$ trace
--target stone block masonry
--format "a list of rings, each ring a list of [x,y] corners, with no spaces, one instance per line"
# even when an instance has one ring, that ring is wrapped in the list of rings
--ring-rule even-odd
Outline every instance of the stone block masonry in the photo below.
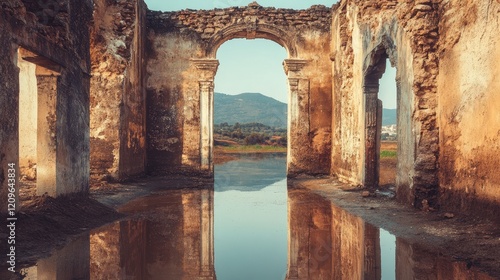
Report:
[[[89,46],[90,38],[88,27],[92,18],[92,1],[46,1],[42,4],[36,1],[4,0],[0,5],[0,89],[0,189],[1,211],[6,211],[7,205],[2,202],[7,201],[7,163],[14,163],[16,167],[25,160],[20,158],[20,139],[39,142],[30,161],[37,161],[36,173],[39,194],[47,193],[52,196],[78,192],[87,192],[89,184],[89,98],[90,64]],[[27,93],[29,98],[38,100],[38,104],[27,108],[36,108],[40,114],[47,114],[42,118],[36,116],[29,122],[38,128],[22,132],[19,127],[20,118],[27,117],[32,109],[27,109],[20,101],[20,79],[26,75],[32,75],[33,86]],[[29,63],[31,71],[26,71],[19,64]]]
[[[88,190],[89,180],[122,180],[146,174],[190,173],[213,176],[213,104],[214,78],[218,70],[217,50],[225,41],[239,38],[272,40],[286,49],[289,56],[283,63],[289,86],[288,155],[288,175],[330,175],[342,181],[374,189],[378,186],[379,80],[389,63],[396,68],[398,156],[396,187],[398,199],[415,207],[427,209],[442,207],[463,210],[480,209],[493,217],[500,208],[500,179],[497,173],[500,155],[499,78],[500,60],[499,33],[500,3],[496,1],[461,0],[377,1],[343,0],[331,7],[316,6],[303,10],[265,8],[254,2],[247,6],[205,11],[186,10],[166,13],[150,11],[142,0],[126,1],[85,0],[79,1],[55,0],[51,1],[5,0],[0,5],[0,201],[7,201],[7,163],[15,164],[21,177],[36,181],[38,195],[47,194],[54,196]]]
[[[135,139],[147,140],[138,152],[147,172],[158,174],[182,172],[212,175],[212,126],[214,78],[218,70],[217,49],[226,41],[238,38],[272,40],[287,49],[288,57],[284,62],[284,69],[289,79],[289,128],[288,172],[290,176],[305,174],[329,174],[354,185],[361,185],[374,189],[378,184],[377,117],[379,81],[387,66],[386,60],[397,69],[398,135],[398,155],[396,187],[398,199],[415,207],[434,208],[454,205],[460,209],[467,209],[469,204],[499,206],[499,183],[495,175],[499,124],[494,107],[483,104],[496,104],[497,72],[498,50],[498,1],[410,1],[365,1],[343,0],[331,7],[315,6],[305,10],[266,8],[253,1],[248,6],[204,11],[187,10],[172,12],[141,11],[145,6],[137,4],[118,4],[103,10],[98,3],[96,13],[115,14],[95,34],[95,43],[109,59],[97,59],[93,69],[96,77],[95,108],[96,123],[94,160],[96,174],[120,178],[121,174],[132,174],[125,169],[127,153],[120,149],[124,140],[125,122],[144,129],[140,122],[129,122],[128,116],[143,116],[133,109],[129,115],[122,113],[123,98],[130,95],[145,109],[146,131]],[[134,89],[144,87],[145,105],[138,94],[124,93],[121,89],[125,78],[134,67],[130,63],[135,50],[142,56],[146,68],[142,74],[144,85],[135,84]],[[132,44],[134,36],[146,37],[144,47]],[[480,129],[472,128],[476,116],[486,125]],[[110,103],[100,102],[103,93],[108,93]],[[137,25],[146,28],[142,36],[136,34]]]
[[[211,135],[213,128],[213,83],[218,63],[216,59],[218,47],[228,40],[238,38],[254,39],[258,38],[269,39],[283,46],[288,51],[288,59],[284,61],[284,70],[289,78],[289,143],[288,172],[290,176],[306,173],[311,174],[328,174],[330,168],[331,70],[329,59],[329,46],[331,13],[329,8],[322,6],[314,6],[309,9],[300,11],[285,9],[265,8],[254,2],[245,7],[238,7],[208,11],[198,11],[188,10],[166,13],[150,11],[148,15],[148,40],[151,47],[148,51],[148,80],[147,84],[148,110],[148,169],[154,173],[177,172],[190,172],[211,174],[213,168]]]

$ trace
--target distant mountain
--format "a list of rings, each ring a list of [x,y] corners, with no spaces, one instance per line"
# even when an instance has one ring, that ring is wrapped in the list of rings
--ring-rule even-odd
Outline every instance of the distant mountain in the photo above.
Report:
[[[221,93],[215,93],[214,98],[214,123],[218,124],[226,122],[229,124],[242,123],[253,123],[251,122],[261,123],[272,127],[283,128],[287,128],[287,104],[281,102],[270,97],[265,96],[259,93],[244,93],[237,95],[229,95]]]
[[[214,96],[214,105],[215,109],[214,116],[214,123],[218,124],[226,122],[229,124],[242,123],[261,123],[272,127],[283,128],[287,128],[287,104],[281,102],[270,97],[265,96],[259,93],[244,93],[237,95],[229,95],[216,92]],[[384,126],[393,125],[397,124],[397,109],[383,109],[382,124]]]
[[[383,126],[392,125],[396,125],[397,123],[397,109],[385,109],[384,107],[382,115],[382,124]]]

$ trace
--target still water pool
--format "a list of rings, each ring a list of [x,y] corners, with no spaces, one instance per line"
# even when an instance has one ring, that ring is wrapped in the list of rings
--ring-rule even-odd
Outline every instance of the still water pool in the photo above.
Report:
[[[127,218],[83,234],[65,247],[56,251],[49,258],[38,260],[36,265],[23,270],[27,279],[217,279],[221,280],[348,279],[476,279],[477,274],[471,275],[464,264],[452,262],[416,244],[411,244],[354,216],[320,196],[304,189],[287,186],[286,171],[286,160],[284,156],[269,155],[265,156],[250,156],[216,166],[214,184],[197,189],[190,188],[164,189],[147,196],[133,200],[119,209]],[[457,278],[456,275],[469,275],[474,278]]]

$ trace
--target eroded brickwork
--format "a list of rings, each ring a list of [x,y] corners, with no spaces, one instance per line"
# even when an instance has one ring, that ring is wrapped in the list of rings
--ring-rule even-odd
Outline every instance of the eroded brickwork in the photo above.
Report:
[[[434,205],[437,201],[438,193],[437,161],[438,157],[438,126],[436,121],[437,69],[437,46],[438,34],[437,5],[429,1],[406,2],[388,1],[381,2],[361,1],[343,1],[336,6],[333,30],[339,30],[332,41],[332,57],[334,61],[333,126],[332,172],[344,180],[356,184],[364,184],[370,176],[366,163],[370,150],[369,139],[371,131],[365,127],[369,113],[368,101],[371,94],[378,92],[378,80],[389,65],[385,65],[387,57],[391,65],[397,68],[398,107],[398,151],[397,190],[399,198],[417,206],[421,206],[423,199]]]
[[[7,181],[7,163],[15,163],[18,167],[19,159],[19,132],[18,124],[20,112],[19,99],[19,89],[20,71],[17,65],[18,58],[36,65],[36,76],[51,76],[52,90],[56,90],[57,98],[53,118],[47,119],[47,123],[55,132],[49,136],[53,138],[54,155],[51,159],[55,172],[52,176],[50,195],[57,195],[75,192],[84,192],[88,190],[89,154],[88,133],[90,60],[89,51],[89,25],[92,15],[92,1],[42,1],[33,1],[5,0],[0,5],[0,27],[2,31],[0,37],[0,107],[0,198],[2,211],[6,209]],[[33,134],[33,142],[38,137]]]
[[[500,202],[500,173],[498,172],[500,164],[500,116],[498,108],[500,107],[500,39],[499,35],[500,17],[500,1],[442,1],[439,11],[439,44],[438,109],[440,132],[439,136],[440,142],[439,173],[441,192],[441,205],[465,212],[480,211],[483,216],[498,218]]]
[[[7,187],[7,163],[19,163],[19,121],[20,61],[30,63],[30,81],[38,80],[38,92],[50,89],[54,94],[56,103],[40,125],[48,127],[46,151],[54,151],[47,162],[53,162],[53,195],[86,191],[89,179],[89,143],[92,150],[92,174],[95,179],[124,179],[146,173],[193,172],[207,174],[212,172],[212,138],[214,78],[218,70],[217,50],[226,41],[237,38],[273,40],[289,52],[283,66],[289,81],[289,134],[288,171],[290,175],[306,174],[329,174],[354,185],[376,186],[376,133],[379,81],[389,63],[397,69],[398,133],[397,195],[399,199],[417,207],[455,206],[461,210],[488,205],[492,215],[500,204],[500,179],[497,171],[500,155],[498,100],[500,50],[498,33],[500,1],[449,0],[387,1],[343,0],[332,7],[316,6],[303,10],[264,8],[254,2],[247,6],[207,11],[188,10],[165,13],[148,11],[143,1],[78,1],[56,0],[43,2],[28,0],[8,0],[1,3],[0,64],[1,103],[0,118],[0,195],[5,198]]]
[[[212,98],[217,67],[216,53],[219,46],[228,40],[239,38],[253,39],[260,38],[272,40],[287,49],[289,58],[284,63],[290,86],[289,159],[288,169],[289,175],[304,173],[317,174],[328,174],[330,167],[330,150],[331,104],[330,99],[331,93],[329,53],[330,24],[331,16],[330,9],[323,6],[314,6],[306,10],[296,10],[265,8],[254,2],[245,7],[239,7],[207,11],[195,11],[189,10],[167,13],[149,12],[148,17],[149,32],[148,37],[150,44],[148,64],[148,153],[150,170],[154,172],[211,172],[211,149],[210,134],[212,130],[211,117],[213,108]]]
[[[91,41],[92,72],[91,87],[91,113],[90,117],[91,143],[91,177],[95,180],[121,180],[140,175],[145,173],[146,158],[145,153],[146,146],[145,79],[144,55],[145,45],[145,25],[146,7],[143,1],[94,1],[94,18]]]
[[[397,67],[398,135],[397,195],[399,199],[417,207],[432,208],[447,203],[444,199],[450,196],[498,205],[498,184],[493,167],[496,162],[498,119],[491,105],[478,110],[480,104],[497,104],[495,96],[498,53],[496,34],[498,22],[498,2],[420,0],[416,1],[367,1],[343,0],[331,7],[314,6],[306,10],[264,8],[254,2],[247,6],[205,11],[187,10],[167,13],[148,11],[146,20],[137,18],[115,18],[108,28],[109,37],[121,38],[123,32],[130,35],[134,26],[148,26],[147,46],[134,48],[145,57],[147,69],[146,95],[148,172],[157,173],[182,172],[211,172],[212,151],[211,124],[214,77],[218,70],[217,50],[222,43],[235,38],[262,38],[275,41],[286,49],[289,57],[283,64],[289,79],[289,133],[288,170],[290,174],[330,174],[354,185],[376,186],[377,176],[376,130],[379,85],[378,81],[387,67]],[[111,110],[106,117],[98,118],[110,123],[107,127],[115,140],[106,142],[103,147],[113,147],[113,153],[103,148],[108,170],[119,173],[119,143],[123,137],[117,130],[123,122],[122,113],[110,115]],[[126,34],[121,45],[117,40],[99,44],[115,50],[124,62],[133,60],[127,56],[132,45]],[[119,81],[115,85],[113,106],[116,113],[122,98]],[[474,112],[481,112],[482,130],[474,129]],[[466,65],[472,65],[476,75],[466,77]],[[107,75],[115,75],[114,67],[109,66]],[[491,65],[481,66],[476,63],[488,60]],[[95,73],[107,73],[96,67]],[[132,66],[122,66],[120,73]],[[105,78],[97,84],[113,80]],[[104,84],[103,89],[114,87]]]

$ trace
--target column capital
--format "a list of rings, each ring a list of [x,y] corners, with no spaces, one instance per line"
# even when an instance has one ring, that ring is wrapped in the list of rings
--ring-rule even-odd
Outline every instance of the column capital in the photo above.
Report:
[[[202,70],[210,71],[215,73],[217,71],[219,64],[219,60],[215,59],[191,59],[190,61],[194,64],[197,69]]]
[[[289,74],[289,71],[295,72],[299,72],[300,71],[306,66],[309,61],[310,60],[294,59],[285,59],[283,63],[284,68],[287,75]]]

